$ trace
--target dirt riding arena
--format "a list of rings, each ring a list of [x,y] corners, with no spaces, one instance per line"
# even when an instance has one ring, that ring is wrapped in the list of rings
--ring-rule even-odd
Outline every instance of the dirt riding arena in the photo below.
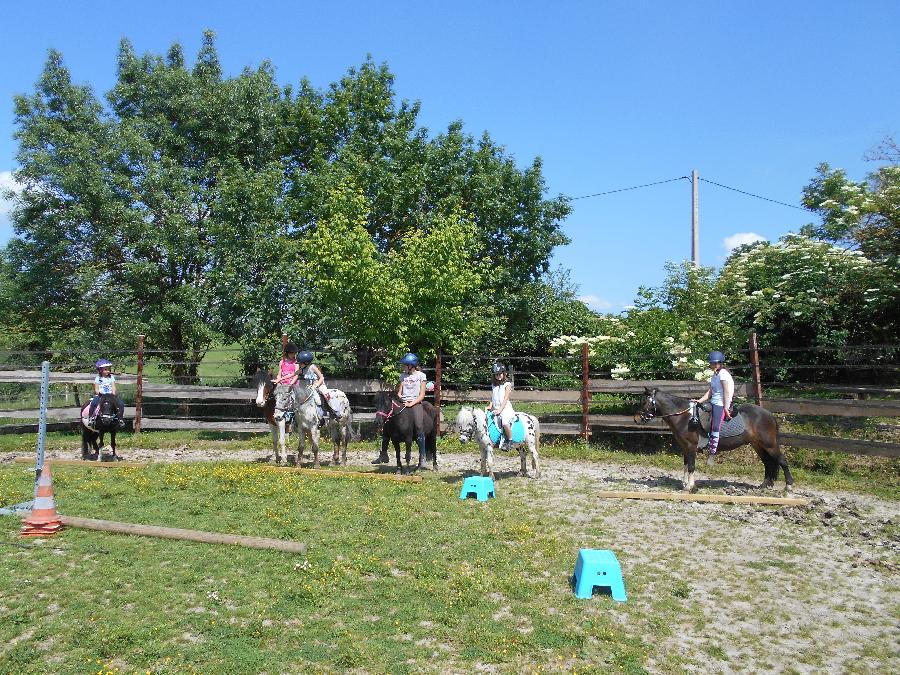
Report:
[[[810,499],[809,507],[781,507],[702,503],[600,499],[592,495],[601,490],[680,490],[682,477],[671,471],[623,464],[544,459],[542,480],[516,478],[518,456],[497,453],[497,499],[519,500],[528,509],[541,509],[547,528],[564,528],[579,547],[613,549],[621,561],[629,602],[621,607],[598,599],[584,602],[585,618],[597,613],[612,613],[628,634],[652,644],[646,670],[669,670],[673,662],[689,672],[900,672],[900,514],[896,503],[872,496],[796,488],[790,495]],[[167,462],[234,461],[258,462],[267,456],[259,450],[175,449],[131,449],[127,460]],[[425,472],[425,479],[455,483],[478,470],[478,457],[468,454],[442,454],[440,472]],[[761,494],[747,479],[719,475],[707,482],[700,471],[699,491],[722,494]],[[659,609],[674,598],[684,601],[684,610],[663,625],[656,619]],[[373,451],[350,451],[350,466],[367,467]],[[496,598],[498,616],[509,611],[500,597]],[[489,664],[474,664],[483,671],[497,670]],[[13,460],[10,454],[0,458],[3,463]]]

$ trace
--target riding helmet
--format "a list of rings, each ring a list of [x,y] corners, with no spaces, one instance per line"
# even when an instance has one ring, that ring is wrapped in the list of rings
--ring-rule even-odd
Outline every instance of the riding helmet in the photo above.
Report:
[[[492,367],[492,375],[496,375],[500,373],[506,373],[507,369],[505,365],[499,362],[495,362]]]
[[[313,363],[314,357],[313,359],[313,354],[309,351],[304,351],[299,353],[297,358],[298,362],[305,363]]]
[[[100,359],[95,363],[95,367],[98,371],[103,368],[107,368],[113,366],[112,362],[107,359]]]
[[[299,351],[297,345],[294,343],[288,342],[284,348],[284,353],[287,354],[293,353],[295,354]]]
[[[709,354],[708,361],[711,364],[720,363],[724,363],[726,359],[724,354],[719,351],[714,351]]]
[[[399,361],[400,365],[419,366],[419,360],[416,354],[412,353],[406,353]]]

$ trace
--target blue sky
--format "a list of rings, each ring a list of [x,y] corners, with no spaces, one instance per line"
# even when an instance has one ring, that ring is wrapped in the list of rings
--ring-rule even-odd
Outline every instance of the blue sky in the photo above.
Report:
[[[5,2],[0,30],[0,183],[7,185],[16,166],[12,96],[32,90],[50,47],[60,50],[76,82],[89,83],[100,96],[113,85],[118,41],[127,36],[139,52],[163,53],[173,41],[182,43],[188,56],[196,54],[204,28],[213,28],[224,69],[231,74],[270,58],[283,84],[305,77],[323,88],[370,55],[393,70],[399,96],[422,101],[421,123],[436,133],[458,118],[475,136],[486,130],[525,166],[537,154],[543,158],[549,191],[574,197],[687,175],[696,167],[701,177],[795,205],[820,161],[844,168],[857,180],[876,167],[862,155],[886,135],[900,136],[899,3],[895,1],[839,2],[493,2],[424,3],[420,2],[218,2],[76,3],[47,0],[39,3]],[[639,285],[656,285],[664,278],[664,262],[690,257],[690,183],[684,179],[644,189],[573,201],[574,211],[562,227],[573,243],[556,251],[555,263],[569,269],[583,296],[596,308],[617,310],[631,302]],[[815,219],[811,214],[700,183],[701,262],[719,266],[727,254],[726,239],[749,232],[772,240]],[[0,244],[11,236],[7,204],[0,206]]]

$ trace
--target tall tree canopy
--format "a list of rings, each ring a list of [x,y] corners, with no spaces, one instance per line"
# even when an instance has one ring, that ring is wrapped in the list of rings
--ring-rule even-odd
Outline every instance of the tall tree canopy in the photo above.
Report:
[[[358,345],[395,352],[409,345],[431,347],[473,344],[485,319],[495,317],[519,348],[533,348],[534,295],[548,292],[561,302],[578,302],[556,292],[547,272],[553,248],[567,241],[559,226],[570,210],[566,198],[548,199],[539,158],[523,169],[486,133],[476,141],[458,121],[434,136],[418,124],[419,103],[397,100],[391,71],[369,59],[321,92],[302,79],[296,87],[279,85],[270,62],[232,77],[224,76],[211,32],[207,32],[193,68],[187,67],[181,47],[175,43],[165,55],[137,55],[126,39],[120,46],[116,84],[101,103],[88,86],[74,84],[60,54],[52,50],[34,92],[15,98],[21,206],[13,214],[16,235],[3,254],[1,302],[23,336],[18,344],[63,349],[93,345],[130,346],[134,333],[144,332],[153,348],[174,350],[194,362],[215,342],[239,340],[249,363],[264,354],[282,330],[313,344],[333,336],[351,337]],[[368,306],[386,283],[404,288],[404,300],[385,308]],[[491,274],[483,274],[483,262],[494,261]]]

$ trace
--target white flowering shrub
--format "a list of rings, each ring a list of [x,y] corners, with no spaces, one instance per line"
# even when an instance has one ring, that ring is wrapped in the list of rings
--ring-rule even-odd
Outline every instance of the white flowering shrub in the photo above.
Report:
[[[605,373],[616,379],[707,379],[711,376],[706,357],[711,350],[723,350],[739,376],[745,373],[748,332],[757,331],[764,357],[766,347],[842,347],[848,344],[895,342],[898,329],[898,283],[888,266],[872,262],[862,253],[798,235],[788,235],[777,243],[760,242],[737,249],[717,276],[711,268],[669,264],[667,281],[658,289],[641,289],[635,304],[624,315],[603,317],[597,336],[563,335],[551,341],[552,353],[572,359],[580,355],[583,343],[589,345],[591,367],[596,376]],[[769,378],[799,379],[823,376],[826,371],[791,369],[797,361],[809,364],[851,363],[866,353],[847,351],[769,353]]]

